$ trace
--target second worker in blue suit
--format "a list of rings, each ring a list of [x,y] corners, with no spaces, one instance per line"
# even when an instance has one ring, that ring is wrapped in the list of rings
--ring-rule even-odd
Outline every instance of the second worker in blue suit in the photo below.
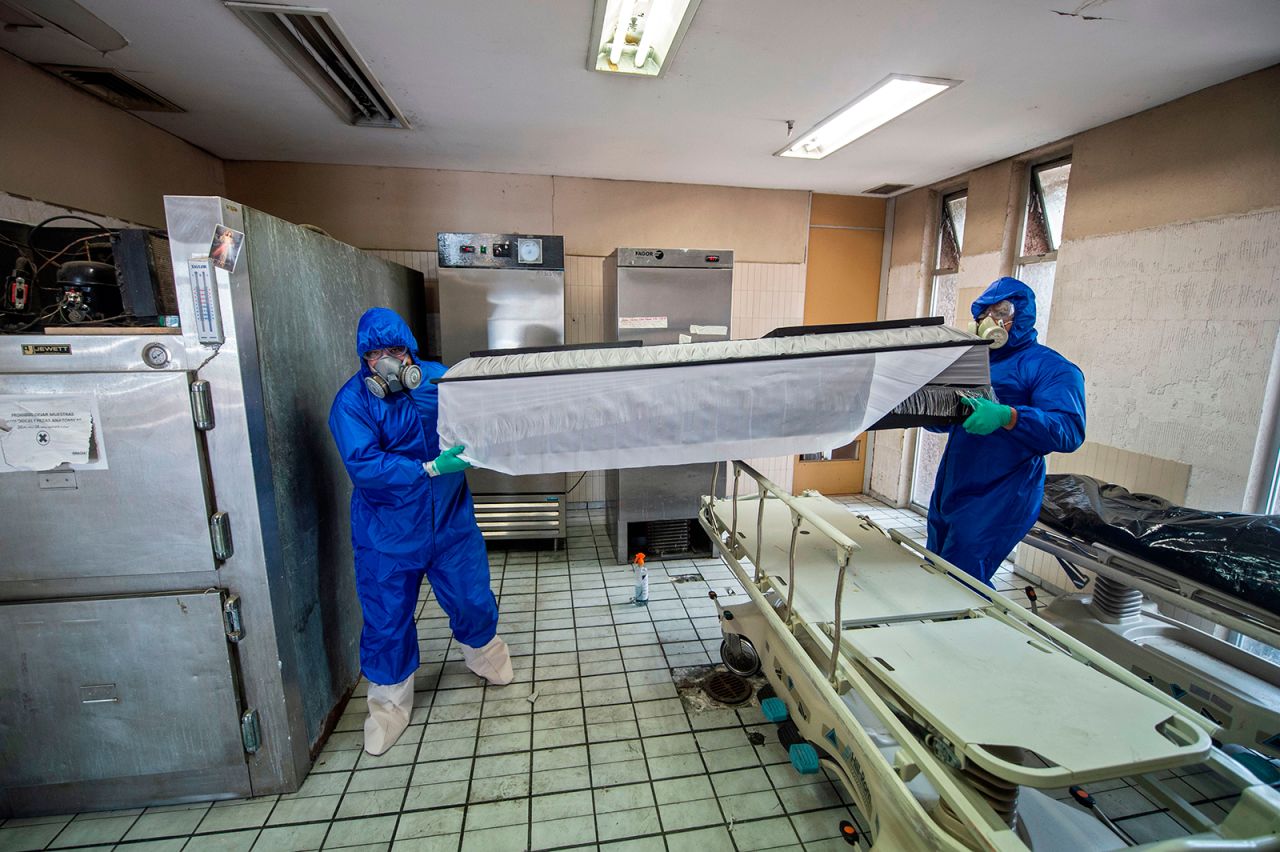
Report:
[[[329,426],[353,486],[351,520],[357,590],[364,618],[360,650],[362,671],[370,682],[364,748],[373,755],[385,753],[408,726],[412,710],[414,674],[419,666],[419,645],[414,618],[421,582],[425,574],[458,642],[469,669],[494,684],[507,684],[514,678],[507,646],[496,634],[498,607],[491,589],[488,558],[463,471],[470,465],[460,457],[462,446],[440,451],[437,430],[437,390],[430,380],[444,374],[444,365],[420,360],[416,338],[398,314],[387,308],[371,308],[360,319],[357,334],[358,371],[339,389],[330,411]]]
[[[990,354],[992,386],[999,403],[984,399],[967,400],[974,410],[962,425],[946,429],[950,436],[940,464],[928,512],[928,548],[988,585],[997,568],[1034,524],[1041,507],[1045,477],[1045,455],[1053,452],[1070,453],[1079,448],[1085,437],[1084,377],[1080,369],[1054,350],[1037,342],[1035,293],[1023,282],[1006,277],[993,282],[973,304],[971,330],[993,341]]]

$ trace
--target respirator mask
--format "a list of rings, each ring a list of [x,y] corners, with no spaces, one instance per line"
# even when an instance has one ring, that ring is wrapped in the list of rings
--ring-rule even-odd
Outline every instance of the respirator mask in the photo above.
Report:
[[[365,377],[364,382],[367,389],[376,397],[381,399],[392,393],[407,389],[412,390],[420,386],[422,382],[422,371],[417,364],[405,364],[401,359],[407,352],[406,347],[391,347],[384,350],[366,354],[366,361],[376,355],[377,359],[370,367],[373,374]]]
[[[991,349],[998,349],[1008,342],[1008,331],[1003,327],[1002,322],[1012,320],[1013,314],[1013,307],[1009,302],[1003,301],[988,308],[978,319],[969,322],[967,328],[968,332],[985,340],[991,340]]]

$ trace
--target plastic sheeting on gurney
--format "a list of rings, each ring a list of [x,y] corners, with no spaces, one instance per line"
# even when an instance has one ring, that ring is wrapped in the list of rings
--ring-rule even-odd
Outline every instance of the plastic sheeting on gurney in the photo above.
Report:
[[[989,383],[985,343],[973,336],[941,324],[779,338],[645,347],[562,350],[470,358],[451,368],[439,382],[441,445],[465,444],[465,457],[483,467],[511,475],[683,464],[825,451],[848,443],[921,388],[951,371],[956,384],[980,386]]]
[[[1122,487],[1082,475],[1058,474],[1047,476],[1040,518],[1045,525],[1090,543],[1095,542],[1132,555],[1227,594],[1243,599],[1280,616],[1280,516],[1211,512],[1176,506],[1160,497],[1131,493]]]

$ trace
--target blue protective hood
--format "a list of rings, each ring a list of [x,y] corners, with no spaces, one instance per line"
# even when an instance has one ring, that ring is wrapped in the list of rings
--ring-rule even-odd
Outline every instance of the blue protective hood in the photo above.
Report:
[[[1007,299],[1014,307],[1014,321],[1009,333],[1009,340],[1005,346],[989,351],[992,360],[999,360],[1036,342],[1037,334],[1035,329],[1036,313],[1035,295],[1029,286],[1015,278],[1003,277],[992,283],[972,304],[971,309],[974,320],[989,306]]]
[[[375,307],[366,311],[359,320],[357,336],[357,357],[361,373],[366,375],[369,371],[362,354],[372,350],[393,346],[407,346],[415,362],[419,361],[418,344],[415,337],[403,319],[392,309],[381,307]]]

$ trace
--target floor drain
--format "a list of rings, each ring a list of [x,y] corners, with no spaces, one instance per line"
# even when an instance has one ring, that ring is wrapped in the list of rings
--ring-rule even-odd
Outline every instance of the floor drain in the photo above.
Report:
[[[750,699],[753,690],[750,683],[745,679],[735,674],[728,672],[720,671],[712,674],[703,681],[703,688],[709,697],[716,701],[726,704],[734,705],[743,703]]]

